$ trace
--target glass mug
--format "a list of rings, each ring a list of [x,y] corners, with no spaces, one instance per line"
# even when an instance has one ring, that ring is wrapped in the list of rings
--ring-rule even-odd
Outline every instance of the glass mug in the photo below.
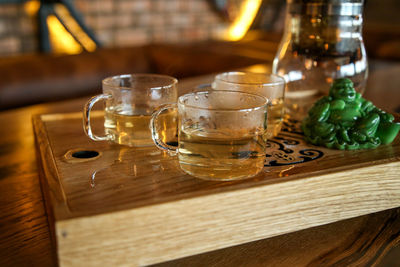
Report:
[[[126,74],[107,78],[102,81],[103,94],[92,97],[87,103],[84,108],[84,129],[87,136],[94,141],[101,141],[108,140],[121,145],[140,147],[153,145],[149,125],[152,112],[158,107],[163,104],[172,103],[176,103],[177,97],[177,79],[166,75],[148,74]],[[90,122],[90,116],[93,105],[100,100],[105,100],[105,120],[104,124],[105,132],[105,136],[98,136],[93,133]],[[163,116],[163,129],[161,129],[161,134],[164,140],[176,135],[176,131],[173,131],[170,125],[174,124],[175,116],[172,114],[167,114]]]
[[[353,81],[356,91],[362,94],[365,90],[368,74],[368,62],[362,34],[364,0],[327,0],[321,1],[287,0],[285,29],[281,42],[272,65],[272,72],[284,77],[287,83],[286,99],[285,104],[288,115],[294,119],[301,120],[306,116],[309,109],[321,96],[327,95],[334,80],[340,78],[349,78]]]
[[[242,179],[254,176],[263,170],[264,164],[266,147],[267,117],[268,100],[262,96],[243,92],[211,90],[187,94],[178,98],[178,104],[165,105],[153,113],[150,123],[153,141],[160,149],[168,151],[174,156],[177,152],[180,168],[185,172],[196,177],[208,180],[233,180]],[[178,147],[166,144],[160,135],[158,120],[162,113],[178,107]]]
[[[270,104],[268,111],[268,131],[267,138],[270,138],[279,134],[282,126],[284,115],[285,81],[283,77],[274,74],[246,72],[242,71],[235,71],[231,72],[227,72],[216,75],[211,88],[218,90],[228,90],[248,92],[262,95],[268,99]]]

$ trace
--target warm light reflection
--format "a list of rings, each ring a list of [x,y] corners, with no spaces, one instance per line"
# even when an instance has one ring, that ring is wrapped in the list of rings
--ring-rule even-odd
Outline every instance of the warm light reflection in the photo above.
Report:
[[[66,7],[61,4],[54,4],[55,13],[63,20],[64,26],[55,15],[49,15],[46,20],[49,28],[49,34],[52,50],[54,53],[65,54],[76,54],[82,52],[84,49],[91,52],[97,48],[96,44],[82,29],[69,12]],[[31,17],[37,16],[40,6],[40,0],[32,0],[26,2],[24,5],[24,11]]]
[[[244,0],[240,8],[239,14],[232,24],[228,30],[227,37],[228,40],[235,41],[242,39],[247,32],[255,18],[262,2],[262,0]]]
[[[54,53],[59,53],[76,54],[82,52],[83,49],[80,45],[64,27],[58,19],[54,15],[50,15],[47,19],[47,23],[48,25],[50,38],[52,49]]]
[[[249,72],[258,73],[267,73],[271,72],[271,69],[269,65],[259,64],[255,65],[253,65],[247,68],[247,69]]]
[[[94,41],[86,34],[78,24],[74,18],[72,18],[69,12],[63,5],[59,4],[58,3],[55,7],[56,14],[57,12],[58,16],[60,16],[67,27],[74,35],[85,49],[86,50],[90,52],[94,51],[96,49],[96,45]]]
[[[37,13],[39,9],[40,5],[40,1],[38,0],[33,0],[26,2],[24,5],[24,9],[26,13],[30,16],[36,16]]]

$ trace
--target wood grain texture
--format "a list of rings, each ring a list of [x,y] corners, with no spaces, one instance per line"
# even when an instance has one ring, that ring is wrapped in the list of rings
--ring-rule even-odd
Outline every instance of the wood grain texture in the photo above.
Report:
[[[394,143],[374,150],[354,151],[341,151],[318,148],[301,143],[301,137],[295,132],[282,133],[275,141],[292,144],[297,140],[301,149],[317,149],[324,153],[321,158],[300,164],[266,167],[263,174],[249,180],[230,182],[215,182],[199,180],[180,172],[177,161],[154,147],[142,148],[128,148],[102,142],[90,142],[81,129],[81,118],[73,114],[58,114],[35,117],[35,130],[43,159],[54,214],[59,262],[65,266],[82,264],[94,266],[103,263],[111,265],[129,263],[137,265],[147,265],[262,239],[400,206],[400,137]],[[96,160],[83,162],[69,162],[64,155],[77,147],[101,152],[103,156]],[[99,116],[96,124],[100,131],[102,122]],[[269,151],[273,155],[279,151]]]
[[[400,265],[400,259],[395,254],[390,258],[382,260],[390,248],[397,245],[394,252],[400,251],[400,209],[395,209],[387,211],[368,215],[338,222],[267,239],[202,254],[154,265],[158,267],[183,266],[296,266],[395,266]]]
[[[202,254],[161,264],[167,266],[324,266],[330,265],[343,266],[363,266],[367,265],[383,267],[400,266],[399,225],[399,219],[400,208],[384,211],[292,233],[261,240]],[[0,238],[0,266],[53,266],[58,263],[53,258],[56,248],[52,246],[40,189],[33,134],[31,123],[31,116],[36,114],[66,112],[76,112],[80,110],[87,98],[77,100],[44,104],[0,113],[0,173]],[[375,96],[385,96],[386,84],[393,86],[392,79],[383,79],[381,83],[376,82],[371,83],[367,90],[367,94],[372,101]],[[386,106],[397,107],[398,103],[398,97],[374,100],[382,109]],[[199,83],[206,82],[203,77],[180,81],[183,88],[187,81],[188,87]],[[378,79],[381,72],[375,72],[377,68],[372,68],[371,77]],[[384,64],[385,70],[390,68],[394,64]]]
[[[18,266],[29,265],[46,266],[55,264],[54,251],[49,241],[50,239],[46,215],[43,205],[43,203],[39,180],[37,174],[37,166],[32,127],[29,122],[31,119],[31,112],[43,112],[43,109],[38,110],[32,109],[28,112],[24,110],[8,112],[2,112],[0,119],[0,141],[0,208],[1,212],[0,219],[0,266]]]

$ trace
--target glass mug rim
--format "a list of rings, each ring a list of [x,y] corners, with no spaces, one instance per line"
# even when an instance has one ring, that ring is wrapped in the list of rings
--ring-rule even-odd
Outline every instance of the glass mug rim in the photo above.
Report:
[[[212,89],[212,90],[203,91],[188,93],[178,97],[178,104],[183,106],[186,108],[188,108],[200,110],[217,111],[226,112],[239,112],[244,111],[246,112],[251,111],[255,111],[269,106],[270,102],[268,98],[259,94],[253,93],[249,93],[241,91],[223,90],[216,90]],[[207,94],[214,94],[214,93],[218,94],[220,93],[225,94],[229,93],[245,95],[254,97],[254,96],[263,101],[259,104],[249,108],[218,108],[202,107],[194,105],[186,104],[182,101],[190,97],[194,97],[197,95],[202,94],[200,95]]]
[[[152,78],[164,78],[166,79],[166,83],[165,85],[155,86],[149,86],[148,90],[149,89],[156,90],[160,90],[170,88],[177,85],[178,81],[177,79],[171,76],[162,74],[139,73],[132,73],[130,74],[121,74],[108,77],[104,78],[102,81],[102,85],[107,87],[110,88],[121,90],[131,90],[135,88],[134,86],[126,86],[116,85],[112,83],[113,81],[118,80],[120,80],[128,77],[145,78],[143,77]],[[168,80],[170,81],[168,84]]]
[[[143,103],[146,108],[154,110],[157,106],[171,102],[176,103],[178,92],[177,86],[178,81],[176,78],[166,75],[147,73],[149,74],[133,73],[131,74],[124,74],[107,77],[102,82],[102,93],[91,97],[86,103],[83,109],[83,128],[85,133],[91,140],[98,141],[109,141],[121,145],[125,145],[133,147],[139,147],[148,146],[145,143],[145,137],[140,137],[135,131],[142,133],[144,128],[137,122],[139,126],[134,126],[133,122],[126,128],[122,127],[119,129],[113,126],[119,120],[124,120],[128,118],[133,121],[137,121],[136,116],[151,116],[146,112],[140,111],[136,114],[131,113],[127,114],[119,112],[119,106],[123,112],[127,107],[129,112],[134,112],[137,105],[141,104],[137,99],[142,102],[143,98],[138,98],[138,92],[147,100]],[[91,125],[91,112],[94,105],[100,101],[104,101],[104,123],[105,135],[100,136],[93,133]],[[120,86],[117,82],[127,78],[130,79],[138,79],[130,86]],[[121,132],[126,133],[126,138],[120,140],[120,136]],[[153,92],[158,92],[154,98],[153,94],[145,94],[146,91]],[[149,134],[148,145],[152,144],[151,137]],[[142,117],[143,121],[146,118]]]
[[[285,84],[285,80],[282,76],[272,73],[253,72],[247,71],[228,71],[230,72],[225,72],[217,74],[215,77],[215,81],[220,81],[228,84],[237,85],[255,85],[268,86],[283,85]],[[260,77],[272,77],[273,79],[277,79],[276,81],[256,82],[244,82],[232,81],[227,78],[228,76],[233,75],[238,75],[236,74],[243,75],[252,75]]]
[[[160,149],[167,152],[170,156],[174,156],[178,155],[178,160],[181,170],[185,173],[200,179],[206,180],[225,181],[241,180],[253,177],[261,173],[264,168],[264,164],[266,148],[266,139],[264,138],[267,129],[266,118],[268,111],[268,99],[261,95],[240,91],[218,90],[211,90],[209,91],[192,92],[179,97],[177,103],[163,105],[153,112],[150,122],[150,128],[154,144]],[[232,109],[220,108],[200,107],[190,104],[186,104],[182,102],[187,97],[194,97],[199,94],[204,95],[208,93],[213,94],[235,94],[237,102],[247,102],[243,95],[258,99],[259,102],[252,105],[252,108]],[[178,141],[173,144],[167,142],[160,137],[158,129],[158,118],[163,112],[176,108],[177,112],[176,115],[178,119],[176,123]],[[208,151],[202,157],[205,161],[194,159],[193,163],[190,158],[184,158],[190,154],[197,155],[197,152],[202,153],[198,145],[205,145]],[[190,131],[191,127],[186,121],[192,121],[193,125],[197,125],[205,116],[208,120],[203,129],[201,125],[195,126],[195,130],[201,130],[201,134],[197,135]],[[253,149],[251,157],[245,157],[235,156],[235,150],[239,153],[244,150],[247,153],[249,149]],[[225,134],[217,138],[215,134],[225,133],[228,128],[234,133],[235,138],[232,139],[233,135]],[[246,116],[242,116],[244,112],[249,112],[255,119],[249,121]],[[213,102],[212,97],[206,98],[204,102]],[[197,138],[201,138],[199,140],[191,143],[190,138]],[[223,116],[231,117],[232,119],[225,122]],[[249,168],[236,168],[243,164]],[[214,159],[219,159],[220,157],[222,161],[218,163]],[[235,106],[235,103],[228,102],[231,106]],[[222,145],[223,153],[219,154],[222,148],[218,145]],[[241,139],[245,142],[244,146],[240,142]],[[190,147],[190,144],[196,144],[195,147]],[[204,173],[204,168],[210,170]],[[217,120],[222,124],[216,124]],[[217,153],[214,157],[211,153]],[[236,138],[239,143],[235,143]],[[232,116],[236,114],[240,116]],[[246,158],[246,162],[242,161]]]

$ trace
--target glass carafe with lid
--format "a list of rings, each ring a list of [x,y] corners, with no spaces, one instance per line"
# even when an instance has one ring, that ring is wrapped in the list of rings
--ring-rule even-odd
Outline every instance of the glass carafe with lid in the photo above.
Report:
[[[285,31],[273,64],[273,72],[284,77],[287,83],[286,102],[287,113],[296,119],[302,119],[315,100],[328,93],[331,83],[338,78],[349,78],[353,81],[356,91],[364,93],[368,71],[367,58],[362,36],[362,23],[363,0],[287,0],[287,5]]]

